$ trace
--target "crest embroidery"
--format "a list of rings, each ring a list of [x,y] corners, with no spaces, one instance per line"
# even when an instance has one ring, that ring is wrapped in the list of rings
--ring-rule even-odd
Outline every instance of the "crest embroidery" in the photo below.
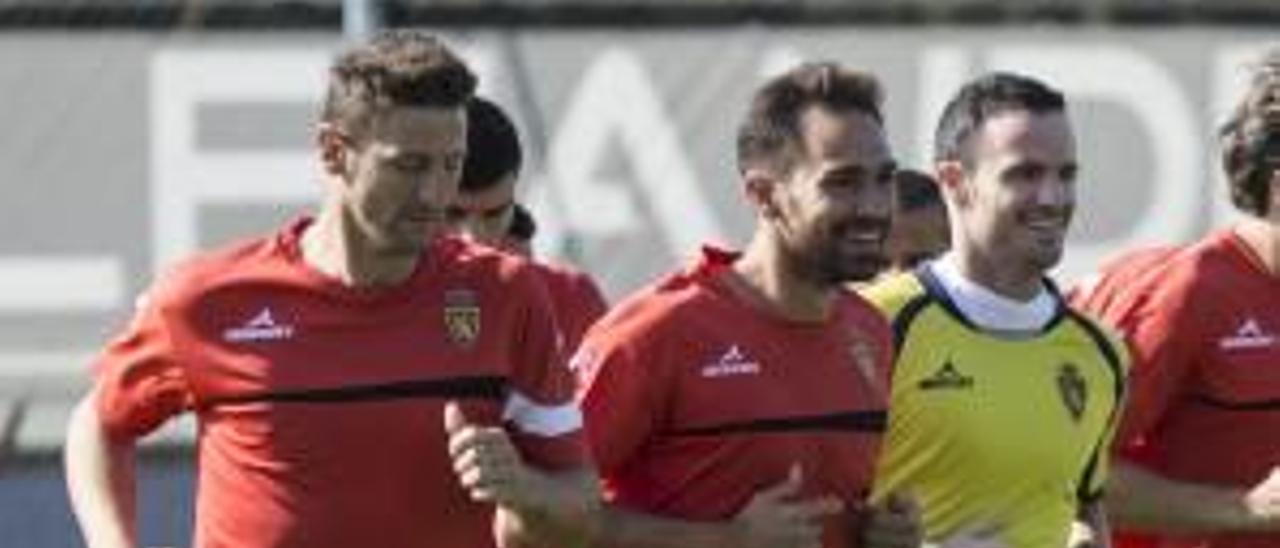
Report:
[[[1081,418],[1088,402],[1088,392],[1087,383],[1077,367],[1070,363],[1064,363],[1059,369],[1057,380],[1059,392],[1064,405],[1070,413],[1073,419],[1078,422]]]
[[[469,346],[478,339],[482,325],[481,318],[481,311],[476,293],[471,290],[446,290],[444,297],[444,305],[443,318],[447,338],[456,345]]]

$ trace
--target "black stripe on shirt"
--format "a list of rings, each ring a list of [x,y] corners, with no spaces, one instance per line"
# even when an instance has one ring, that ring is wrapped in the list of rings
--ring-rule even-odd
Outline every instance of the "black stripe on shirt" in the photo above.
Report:
[[[1125,403],[1126,377],[1125,369],[1117,351],[1109,339],[1094,321],[1074,310],[1067,308],[1067,315],[1088,334],[1108,365],[1113,378],[1115,404],[1112,408],[1105,426],[1104,434],[1095,446],[1078,486],[1077,499],[1083,503],[1094,502],[1101,498],[1102,493],[1086,491],[1097,471],[1104,443],[1108,437],[1107,432],[1113,437],[1115,424]]]
[[[758,419],[710,426],[680,429],[671,433],[676,436],[714,436],[740,434],[788,433],[824,431],[861,432],[879,433],[884,431],[887,421],[887,414],[883,409],[873,411],[859,411],[796,417]]]
[[[351,403],[421,398],[479,399],[502,400],[506,393],[506,378],[498,376],[478,376],[423,380],[411,380],[369,385],[346,386],[254,393],[213,398],[204,403],[204,407],[263,402],[328,404]]]
[[[1046,333],[1052,332],[1062,321],[1072,316],[1070,307],[1065,297],[1054,281],[1047,277],[1043,277],[1042,282],[1046,290],[1052,297],[1055,302],[1055,307],[1053,315],[1049,321],[1042,327],[1041,332]]]
[[[908,331],[915,320],[933,300],[929,294],[925,293],[914,297],[908,301],[894,318],[891,325],[894,339],[894,356],[900,355],[905,344]]]
[[[1194,401],[1202,405],[1226,411],[1254,412],[1261,411],[1280,411],[1280,398],[1276,398],[1264,400],[1244,401],[1228,401],[1201,394],[1194,395]]]
[[[1072,309],[1067,309],[1067,313],[1090,337],[1103,356],[1113,376],[1114,388],[1114,395],[1117,402],[1123,401],[1126,379],[1124,365],[1120,359],[1120,354],[1100,327],[1090,318]]]

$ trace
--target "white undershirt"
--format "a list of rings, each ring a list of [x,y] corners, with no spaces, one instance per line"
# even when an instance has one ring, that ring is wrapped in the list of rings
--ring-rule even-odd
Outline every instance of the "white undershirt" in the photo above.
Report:
[[[949,253],[932,262],[929,266],[948,296],[967,319],[982,329],[1006,332],[1029,332],[1041,330],[1053,319],[1058,307],[1055,297],[1042,283],[1038,294],[1028,301],[1018,301],[998,294],[972,281],[961,274],[954,253]]]

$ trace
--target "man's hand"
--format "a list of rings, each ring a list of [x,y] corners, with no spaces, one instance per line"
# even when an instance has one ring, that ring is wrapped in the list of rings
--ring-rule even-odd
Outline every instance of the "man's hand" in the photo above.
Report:
[[[588,545],[592,536],[598,533],[598,517],[599,496],[595,489],[596,477],[589,470],[579,469],[550,473],[533,468],[525,464],[504,429],[471,423],[458,404],[451,401],[444,406],[444,428],[448,436],[448,448],[459,482],[473,500],[498,505],[495,524],[498,547],[554,546],[561,547],[575,547]]]
[[[1245,494],[1243,502],[1249,514],[1267,522],[1271,531],[1280,531],[1280,467],[1273,467],[1268,477],[1253,487]]]
[[[747,506],[736,515],[732,522],[737,532],[735,546],[754,548],[816,548],[821,546],[823,520],[842,511],[843,505],[838,498],[826,496],[803,500],[797,500],[803,480],[799,466],[793,466],[786,480],[756,493]]]
[[[920,506],[914,498],[893,492],[882,505],[868,508],[867,514],[863,519],[862,541],[864,546],[871,548],[918,548],[923,544],[924,534]]]
[[[540,498],[541,475],[527,468],[507,434],[502,428],[476,425],[470,422],[456,402],[448,402],[444,409],[444,427],[449,439],[448,447],[454,470],[461,485],[475,501],[494,503],[513,508],[529,508],[535,506]]]

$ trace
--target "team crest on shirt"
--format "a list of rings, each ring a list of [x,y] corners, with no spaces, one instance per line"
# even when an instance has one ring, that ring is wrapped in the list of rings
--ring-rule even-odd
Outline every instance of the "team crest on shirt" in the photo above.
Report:
[[[476,293],[472,290],[460,289],[446,291],[444,295],[444,303],[443,318],[447,338],[454,344],[465,346],[470,346],[478,339],[481,328],[481,310]]]
[[[1070,413],[1073,419],[1079,422],[1087,405],[1088,395],[1087,383],[1077,367],[1073,364],[1068,362],[1060,366],[1057,378],[1057,383],[1060,395],[1064,405]]]

